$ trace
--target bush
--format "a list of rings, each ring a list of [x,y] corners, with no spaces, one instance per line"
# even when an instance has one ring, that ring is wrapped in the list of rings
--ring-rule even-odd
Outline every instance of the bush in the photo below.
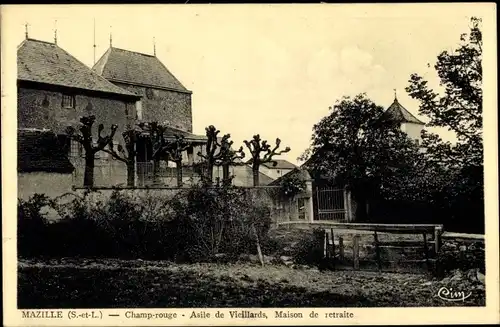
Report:
[[[458,269],[464,271],[477,268],[481,273],[485,274],[485,255],[484,244],[480,242],[476,242],[471,244],[467,244],[462,242],[453,241],[449,241],[442,246],[436,260],[436,267],[434,273],[436,277],[444,277],[454,270]]]
[[[173,213],[173,219],[176,223],[179,250],[183,255],[183,260],[192,261],[202,261],[211,260],[219,253],[226,253],[233,257],[243,253],[256,253],[255,238],[252,225],[254,226],[261,241],[266,239],[271,222],[269,209],[256,198],[242,190],[232,187],[208,188],[196,187],[188,190],[176,197],[172,204]]]
[[[43,246],[47,237],[46,236],[46,228],[48,222],[45,216],[42,212],[42,208],[50,208],[54,206],[53,201],[43,194],[35,194],[26,201],[19,199],[18,202],[18,218],[17,231],[18,255],[23,257],[25,256],[29,257],[39,255],[43,252]]]
[[[98,193],[92,192],[74,198],[70,203],[60,204],[42,195],[38,195],[26,202],[20,200],[18,216],[19,227],[19,254],[25,256],[53,256],[110,257],[128,259],[140,258],[145,259],[165,259],[188,262],[213,260],[218,253],[224,252],[235,258],[242,253],[256,253],[256,243],[252,226],[254,226],[264,251],[269,243],[267,235],[271,222],[269,208],[259,198],[240,189],[232,187],[210,188],[197,187],[182,191],[171,199],[150,198],[141,199],[115,191],[111,195],[108,200],[95,200]],[[41,212],[42,208],[51,205],[59,214],[61,219],[56,222],[49,224]]]
[[[323,260],[323,243],[324,239],[325,231],[319,228],[315,228],[312,233],[306,233],[303,238],[299,241],[294,250],[293,253],[294,262],[298,264],[311,265],[320,265]]]

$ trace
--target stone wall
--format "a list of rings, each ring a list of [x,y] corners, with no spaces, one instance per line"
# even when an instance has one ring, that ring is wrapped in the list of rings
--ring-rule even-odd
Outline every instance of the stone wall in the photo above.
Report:
[[[255,203],[268,207],[271,214],[271,218],[274,223],[299,219],[297,203],[297,199],[292,199],[289,201],[280,201],[273,198],[273,194],[269,189],[263,188],[253,189],[251,188],[246,190],[248,199]],[[181,191],[187,189],[177,188],[151,188],[147,189],[117,189],[118,192],[136,200],[142,203],[155,203],[168,201]],[[107,201],[115,190],[111,189],[99,189],[95,192],[93,192],[88,195],[90,202],[94,203]],[[84,194],[84,189],[76,189],[73,193],[80,195]]]
[[[132,85],[115,82],[112,82],[120,87],[136,94],[142,96],[141,104],[142,108],[142,121],[156,121],[160,123],[169,122],[171,126],[188,132],[192,132],[192,116],[191,95],[190,93],[160,89]]]
[[[17,187],[18,191],[18,198],[25,200],[27,200],[36,193],[42,193],[52,198],[59,196],[72,191],[72,175],[70,174],[53,173],[43,172],[32,172],[28,173],[18,173],[18,183]]]
[[[56,133],[64,133],[67,126],[76,126],[79,122],[79,118],[84,115],[96,115],[96,120],[94,132],[97,137],[97,126],[101,123],[105,125],[104,133],[108,133],[109,129],[112,124],[118,124],[117,136],[122,134],[128,124],[132,124],[135,118],[135,100],[121,100],[110,97],[103,97],[81,91],[72,94],[75,96],[75,104],[74,108],[64,108],[62,105],[64,90],[54,89],[40,89],[22,86],[18,88],[18,128],[44,128],[53,130]],[[72,88],[70,92],[76,92]],[[117,140],[122,139],[118,136]]]
[[[82,115],[96,115],[96,120],[93,130],[95,141],[97,137],[98,125],[102,123],[104,127],[103,135],[108,134],[112,124],[117,124],[118,128],[114,141],[123,145],[121,134],[127,126],[133,124],[135,117],[135,100],[119,99],[112,97],[106,97],[84,91],[77,91],[70,89],[75,98],[74,108],[63,108],[63,94],[67,94],[64,89],[56,88],[51,89],[46,87],[42,88],[26,87],[22,85],[18,89],[18,128],[43,128],[50,129],[57,133],[65,133],[65,129],[69,126],[77,126]],[[40,193],[53,192],[60,189],[67,189],[74,185],[83,186],[84,164],[84,157],[74,152],[75,147],[73,146],[70,155],[70,160],[75,167],[74,176],[55,177],[56,182],[65,186],[52,188],[46,182],[44,175],[26,175],[22,177],[23,186]],[[124,163],[112,159],[103,152],[99,152],[96,157],[94,174],[96,186],[118,186],[126,184],[126,167]]]

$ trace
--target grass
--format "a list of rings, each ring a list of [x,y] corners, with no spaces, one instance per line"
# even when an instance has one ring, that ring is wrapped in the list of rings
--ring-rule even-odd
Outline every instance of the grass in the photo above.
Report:
[[[316,269],[293,269],[283,266],[273,265],[261,266],[249,264],[174,264],[164,261],[118,260],[65,259],[57,260],[20,261],[18,266],[18,305],[19,309],[50,308],[138,308],[229,307],[377,307],[420,306],[473,306],[484,305],[484,291],[474,290],[473,295],[464,302],[447,302],[437,298],[437,291],[442,285],[437,281],[429,283],[430,278],[420,275],[349,271],[333,271],[321,272]]]

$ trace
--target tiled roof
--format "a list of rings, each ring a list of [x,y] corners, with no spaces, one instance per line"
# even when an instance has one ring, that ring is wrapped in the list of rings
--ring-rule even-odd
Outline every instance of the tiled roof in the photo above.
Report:
[[[253,186],[253,172],[251,167],[247,165],[239,165],[235,167],[233,185],[240,186]],[[274,181],[272,178],[260,172],[259,173],[259,186],[264,186],[268,185]]]
[[[137,96],[111,83],[91,70],[91,69],[57,45],[52,43],[31,39],[25,39],[18,48],[17,54],[18,80],[42,83],[108,93],[126,96],[132,96],[137,98]]]
[[[174,139],[176,135],[179,136],[184,136],[184,137],[187,141],[204,143],[207,141],[207,137],[204,135],[200,135],[194,134],[169,126],[165,126],[164,137],[166,139]],[[149,135],[149,131],[144,131],[142,134],[145,136]]]
[[[74,168],[67,156],[69,143],[65,135],[56,136],[53,132],[46,130],[24,129],[18,129],[18,172],[43,172],[66,173],[68,174],[73,172]]]
[[[270,184],[275,180],[270,177],[260,172],[259,173],[259,186],[265,186]],[[249,167],[250,169],[252,168],[250,167]]]
[[[274,167],[272,162],[266,163],[265,163],[262,165],[270,169],[294,169],[298,167],[286,160],[282,159],[275,159],[277,160],[273,160],[278,164],[275,166]]]
[[[164,133],[165,138],[174,138],[176,134],[177,135],[183,135],[185,139],[189,141],[201,141],[206,142],[207,138],[205,135],[198,135],[194,134],[178,129],[171,127],[166,127],[166,129]]]
[[[307,170],[303,169],[296,167],[298,168],[295,168],[291,171],[282,176],[267,185],[274,186],[280,185],[281,181],[285,178],[287,178],[293,175],[297,175],[301,180],[306,181],[311,180],[311,176],[308,172]]]
[[[425,124],[413,115],[400,104],[397,99],[394,99],[394,101],[391,105],[384,113],[382,117],[384,118],[388,118],[396,122],[406,122],[418,124],[425,125]]]
[[[94,66],[93,70],[105,78],[111,81],[128,83],[134,85],[142,85],[175,90],[183,92],[190,92],[181,83],[163,64],[156,56],[110,47]]]

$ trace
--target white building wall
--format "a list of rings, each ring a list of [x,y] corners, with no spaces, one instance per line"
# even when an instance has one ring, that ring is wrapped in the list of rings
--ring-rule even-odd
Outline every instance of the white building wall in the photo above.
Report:
[[[293,170],[293,169],[270,168],[269,168],[265,166],[261,165],[259,169],[260,172],[272,178],[273,179],[277,179],[282,176]]]
[[[401,126],[401,130],[406,133],[409,137],[415,140],[421,141],[421,131],[423,130],[424,126],[424,125],[412,123],[402,123]]]

